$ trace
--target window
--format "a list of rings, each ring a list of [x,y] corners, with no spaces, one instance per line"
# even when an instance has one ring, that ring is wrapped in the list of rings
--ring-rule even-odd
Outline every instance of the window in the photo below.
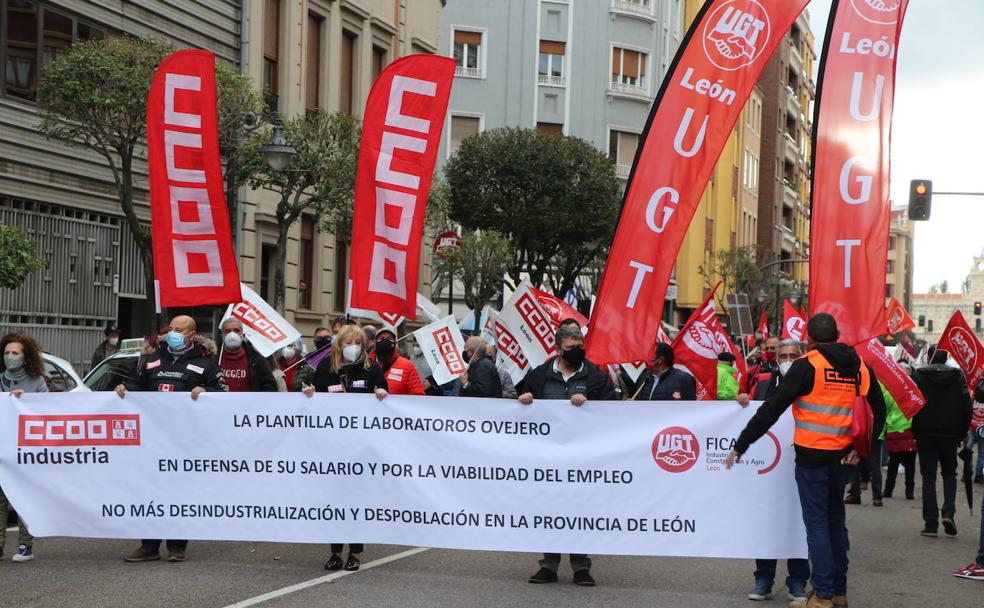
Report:
[[[347,307],[348,265],[347,259],[348,242],[336,237],[334,276],[335,280],[335,309],[339,311],[345,311]]]
[[[553,10],[551,9],[547,11],[547,16],[546,25],[548,30],[554,32],[560,32],[561,28],[561,14],[559,10]]]
[[[559,97],[555,94],[544,94],[544,113],[548,115],[555,115],[559,113]]]
[[[469,137],[478,134],[481,128],[481,120],[479,117],[451,115],[450,142],[448,152],[449,156],[456,154],[462,142]]]
[[[312,309],[314,265],[315,261],[314,246],[315,220],[310,216],[304,215],[301,220],[299,274],[300,282],[298,287],[299,295],[299,308]]]
[[[639,135],[635,133],[631,133],[612,129],[609,132],[609,156],[615,164],[616,170],[616,174],[622,177],[627,177],[635,157],[639,141]]]
[[[42,39],[42,69],[48,65],[71,47],[73,35],[73,22],[70,17],[62,15],[51,10],[45,10],[43,18]]]
[[[263,30],[263,50],[264,54],[263,67],[263,87],[268,107],[272,111],[277,111],[279,104],[279,68],[278,64],[279,54],[280,4],[280,0],[265,0]]]
[[[564,85],[566,82],[564,71],[564,58],[566,47],[564,42],[545,41],[541,40],[539,46],[538,79],[540,83],[559,85]]]
[[[889,236],[888,249],[891,250],[895,250],[896,248],[896,238],[893,234]]]
[[[353,99],[354,94],[355,54],[356,45],[358,36],[344,29],[340,54],[341,66],[340,99],[340,111],[345,114],[349,115],[353,115],[354,100]]]
[[[612,54],[612,89],[621,92],[648,95],[648,84],[646,76],[648,59],[648,54],[633,50],[614,47]]]
[[[307,52],[305,64],[305,107],[310,112],[316,111],[320,106],[321,41],[323,18],[312,13],[308,13],[308,29]]]
[[[559,136],[563,135],[563,125],[555,123],[537,122],[536,128],[539,132],[553,136]]]
[[[886,284],[885,296],[886,298],[890,298],[894,296],[894,285],[889,283],[890,284]]]
[[[453,30],[453,56],[456,62],[456,76],[482,77],[481,68],[481,49],[483,36],[481,32]]]
[[[371,78],[373,82],[378,78],[386,64],[387,49],[374,45],[372,52],[372,65]]]
[[[886,265],[886,274],[890,274],[894,273],[895,269],[894,268],[894,260],[887,260]]]

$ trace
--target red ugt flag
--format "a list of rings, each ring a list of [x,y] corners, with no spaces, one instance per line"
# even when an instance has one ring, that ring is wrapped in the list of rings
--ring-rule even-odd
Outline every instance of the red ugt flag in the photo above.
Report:
[[[806,322],[789,300],[786,300],[784,304],[784,316],[782,332],[782,339],[792,339],[803,343],[806,332]]]
[[[700,308],[696,309],[671,345],[674,353],[675,364],[685,368],[696,380],[698,400],[715,400],[717,396],[717,374],[718,354],[724,352],[735,354],[739,385],[743,384],[743,379],[747,374],[747,367],[743,356],[730,339],[727,333],[721,325],[716,313],[713,298],[720,283],[710,293]]]
[[[893,296],[890,302],[887,313],[887,328],[889,334],[896,334],[915,327],[916,325],[912,318],[896,297]]]
[[[757,331],[760,335],[763,340],[767,339],[769,336],[769,331],[766,313],[764,309],[761,313],[760,322]]]
[[[969,326],[961,312],[956,310],[950,320],[937,344],[937,348],[946,350],[966,374],[969,387],[973,391],[984,370],[984,347]]]

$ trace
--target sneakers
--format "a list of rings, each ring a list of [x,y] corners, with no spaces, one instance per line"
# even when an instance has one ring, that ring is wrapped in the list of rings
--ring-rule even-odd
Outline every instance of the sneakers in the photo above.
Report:
[[[18,546],[18,552],[12,556],[11,561],[16,563],[21,562],[25,562],[30,561],[34,559],[33,551],[31,546],[23,545],[24,544]]]
[[[337,554],[333,554],[325,564],[324,566],[324,570],[329,571],[337,571],[342,569],[343,563],[341,557]]]
[[[173,563],[182,562],[186,561],[185,550],[181,549],[176,549],[172,550],[169,550],[167,561]]]
[[[596,585],[595,581],[588,570],[580,570],[573,573],[573,583],[578,586],[593,587]]]
[[[835,608],[848,608],[848,601],[846,595],[835,595],[832,599],[832,603]]]
[[[883,502],[882,498],[874,498],[872,504],[875,507],[881,507],[883,506]]]
[[[834,605],[832,600],[828,599],[822,599],[815,595],[815,592],[811,592],[807,598],[802,598],[798,600],[790,602],[789,607],[792,608],[833,608]]]
[[[861,499],[859,495],[849,494],[844,500],[844,505],[861,505]]]
[[[139,562],[154,561],[160,560],[160,556],[159,552],[154,552],[152,553],[148,551],[141,546],[133,551],[124,558],[125,561],[133,563]]]
[[[943,518],[942,521],[945,533],[949,537],[955,537],[957,534],[957,528],[952,518]]]
[[[801,601],[805,601],[808,597],[804,586],[800,587],[792,587],[788,588],[788,599],[792,602]]]
[[[747,596],[749,600],[756,601],[765,601],[773,598],[771,583],[770,585],[767,581],[757,581],[754,590]]]
[[[532,584],[539,584],[554,583],[558,581],[557,573],[545,568],[541,567],[537,572],[528,579],[528,582]]]
[[[360,559],[353,554],[350,553],[346,561],[344,568],[345,571],[357,571],[360,569],[361,563]]]
[[[983,567],[975,563],[973,563],[966,567],[957,569],[952,572],[954,576],[967,579],[974,580],[984,581],[984,567]]]
[[[938,529],[935,527],[931,527],[927,524],[921,532],[920,531],[921,536],[927,537],[931,537],[933,538],[938,537]]]

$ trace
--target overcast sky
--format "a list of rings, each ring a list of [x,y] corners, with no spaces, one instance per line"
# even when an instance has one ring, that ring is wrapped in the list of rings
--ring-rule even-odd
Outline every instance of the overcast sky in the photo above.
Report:
[[[910,0],[899,47],[892,145],[892,196],[896,206],[907,204],[909,179],[932,179],[934,191],[984,191],[984,35],[984,0]],[[930,222],[916,222],[913,290],[924,294],[932,284],[948,279],[951,292],[957,292],[973,261],[984,250],[984,197],[934,196]],[[811,27],[817,39],[817,53],[821,51],[831,0],[813,0],[809,6]]]

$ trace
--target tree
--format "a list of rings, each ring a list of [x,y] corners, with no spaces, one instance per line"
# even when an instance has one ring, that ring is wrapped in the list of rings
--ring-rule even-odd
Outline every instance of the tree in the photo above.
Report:
[[[948,282],[947,280],[944,280],[940,282],[939,287],[939,291],[941,294],[945,294],[949,293],[949,289]]]
[[[462,283],[464,290],[464,300],[467,306],[478,315],[484,306],[495,298],[500,292],[502,279],[513,257],[510,241],[503,235],[495,231],[473,231],[464,233],[461,238],[461,247],[445,252],[445,258],[436,258],[434,271],[437,276],[446,276],[450,274]]]
[[[750,300],[754,300],[761,289],[765,287],[764,273],[756,266],[756,249],[753,245],[734,249],[713,251],[707,264],[701,264],[698,268],[698,274],[703,277],[707,288],[711,288],[716,280],[720,279],[722,283],[721,295],[730,293],[747,294]]]
[[[961,292],[964,294],[969,294],[971,287],[971,281],[969,276],[963,280],[961,287]]]
[[[146,105],[151,81],[158,65],[175,48],[164,40],[118,37],[105,40],[80,42],[46,67],[40,85],[39,102],[41,113],[40,130],[46,137],[93,150],[106,160],[111,170],[119,203],[143,262],[146,291],[149,298],[154,292],[154,284],[151,234],[143,228],[135,208],[135,182],[140,176],[134,170],[134,159],[145,157]],[[217,61],[216,72],[220,151],[229,157],[238,156],[239,139],[235,132],[243,115],[259,113],[259,98],[252,90],[249,79],[239,75],[228,65]],[[227,190],[238,188],[242,171],[235,171],[235,181],[227,182]]]
[[[297,150],[284,170],[274,170],[267,165],[259,150],[268,138],[268,134],[261,132],[255,134],[247,141],[243,156],[243,171],[252,187],[272,191],[279,196],[275,213],[278,226],[274,284],[274,306],[280,313],[284,313],[285,295],[285,263],[289,229],[306,210],[311,210],[320,220],[321,229],[345,236],[351,231],[355,179],[361,130],[358,120],[344,114],[319,111],[287,120],[283,124],[285,138]]]
[[[37,256],[37,244],[16,226],[0,226],[0,288],[13,289],[20,287],[31,273],[45,266],[45,262]]]
[[[578,138],[548,135],[532,129],[505,128],[488,131],[464,140],[458,152],[446,165],[445,172],[451,195],[450,217],[468,230],[499,230],[509,238],[515,254],[507,272],[515,286],[524,272],[538,288],[546,282],[555,293],[562,294],[573,286],[579,274],[604,252],[609,245],[619,211],[619,185],[611,160],[587,142]]]

